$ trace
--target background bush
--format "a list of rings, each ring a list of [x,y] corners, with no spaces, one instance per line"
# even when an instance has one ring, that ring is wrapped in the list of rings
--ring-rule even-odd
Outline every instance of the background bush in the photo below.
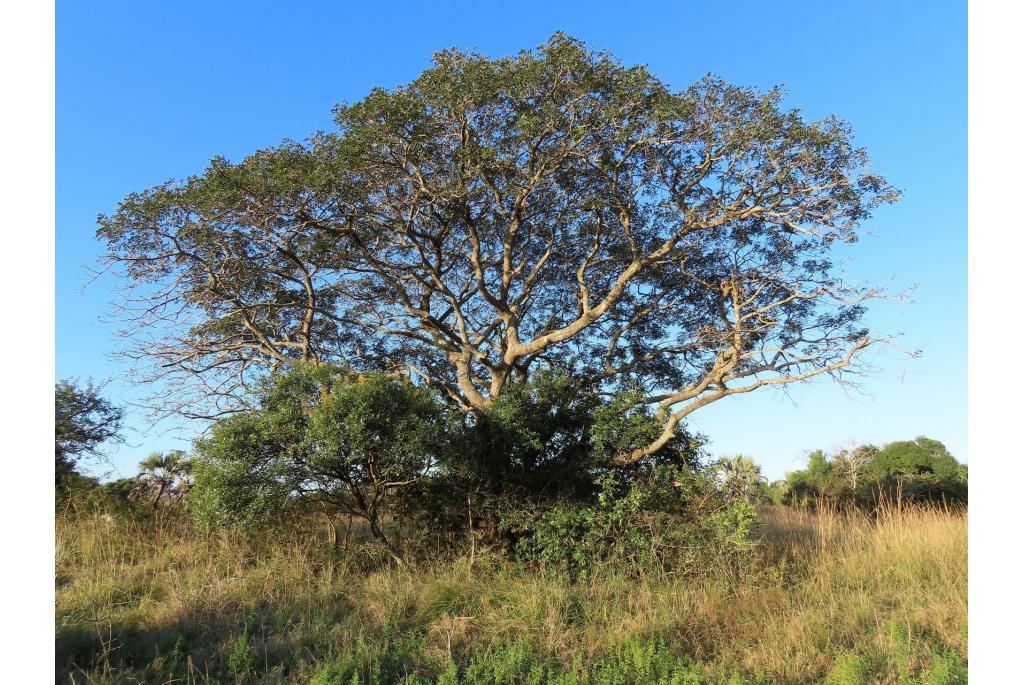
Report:
[[[959,505],[966,504],[968,497],[968,468],[957,461],[939,441],[921,436],[912,441],[896,441],[879,448],[867,445],[829,455],[820,449],[810,453],[806,469],[787,473],[785,481],[773,483],[768,490],[775,501],[796,506],[816,506],[822,503],[843,506],[876,507],[883,503],[900,501],[927,505],[932,504]],[[856,473],[851,473],[850,452],[858,452],[863,456]]]

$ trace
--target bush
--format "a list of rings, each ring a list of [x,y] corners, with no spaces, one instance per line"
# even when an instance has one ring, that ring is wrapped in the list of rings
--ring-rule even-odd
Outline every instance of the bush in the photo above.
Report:
[[[436,473],[417,482],[398,506],[402,519],[416,526],[425,545],[436,547],[438,531],[468,533],[471,524],[487,543],[513,551],[520,536],[515,524],[502,525],[516,518],[519,512],[541,510],[585,511],[596,503],[605,479],[613,478],[622,488],[659,465],[698,465],[703,442],[680,427],[676,438],[649,458],[625,468],[612,464],[613,457],[652,440],[662,429],[636,392],[622,392],[608,398],[578,385],[570,376],[553,371],[538,373],[529,383],[507,387],[485,415],[472,417],[461,430],[459,441],[442,456]]]
[[[517,538],[516,551],[519,561],[576,578],[585,578],[605,566],[633,574],[652,570],[687,572],[716,561],[732,566],[740,562],[751,546],[750,533],[755,519],[753,506],[743,499],[726,500],[708,475],[688,467],[658,466],[630,482],[620,475],[608,475],[602,480],[600,493],[594,505],[559,503],[541,511],[522,510],[508,514],[502,519],[502,528]]]
[[[245,678],[255,671],[257,664],[257,653],[251,642],[248,626],[246,627],[233,644],[228,660],[229,671],[238,678]]]
[[[291,505],[311,506],[332,514],[343,513],[365,519],[373,536],[400,562],[401,556],[382,528],[391,498],[435,468],[453,433],[451,415],[433,394],[396,377],[377,373],[357,374],[329,365],[306,366],[278,377],[261,391],[260,408],[235,415],[214,424],[210,437],[198,442],[193,508],[201,521],[259,530],[269,526]]]
[[[138,483],[132,478],[124,478],[100,484],[98,479],[82,475],[72,471],[66,474],[62,483],[56,487],[55,494],[56,509],[59,514],[100,516],[105,515],[121,518],[147,519],[153,516],[153,508],[146,503],[135,500],[130,496]]]

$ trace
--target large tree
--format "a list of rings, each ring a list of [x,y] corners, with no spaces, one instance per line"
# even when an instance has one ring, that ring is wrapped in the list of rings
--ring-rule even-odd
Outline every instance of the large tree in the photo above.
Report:
[[[204,175],[130,196],[100,226],[111,264],[126,272],[136,306],[132,320],[146,331],[163,322],[172,330],[135,347],[135,355],[156,360],[155,374],[184,381],[188,397],[225,399],[218,409],[188,410],[204,415],[237,408],[254,373],[271,372],[299,360],[343,360],[354,368],[400,371],[442,391],[455,405],[482,416],[509,385],[523,384],[542,368],[568,370],[579,385],[605,392],[628,389],[657,410],[662,430],[645,445],[616,455],[622,466],[643,459],[671,441],[681,420],[697,409],[726,396],[855,370],[861,351],[883,340],[860,325],[865,303],[882,291],[844,282],[833,263],[833,245],[853,242],[874,208],[899,196],[883,178],[867,171],[867,154],[852,144],[850,127],[836,117],[809,123],[795,110],[782,110],[780,90],[760,92],[708,77],[683,91],[673,91],[641,66],[628,67],[560,33],[536,50],[497,60],[454,50],[436,54],[433,66],[407,87],[374,90],[361,102],[335,108],[338,130],[258,153],[236,165],[218,159]]]

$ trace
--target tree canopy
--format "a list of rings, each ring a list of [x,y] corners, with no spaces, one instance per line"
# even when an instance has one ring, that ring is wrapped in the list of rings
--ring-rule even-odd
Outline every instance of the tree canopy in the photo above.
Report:
[[[123,411],[100,395],[100,389],[90,380],[82,387],[75,380],[66,379],[55,383],[55,461],[56,479],[59,483],[62,478],[72,473],[79,459],[88,455],[97,456],[101,444],[120,440],[123,417]]]
[[[448,49],[415,82],[335,107],[336,130],[257,152],[236,164],[216,158],[204,174],[127,196],[113,215],[99,217],[109,263],[127,279],[126,330],[136,343],[125,353],[150,362],[147,380],[160,379],[163,406],[191,416],[217,416],[251,405],[257,379],[300,362],[341,362],[358,371],[396,371],[435,389],[453,405],[479,417],[487,415],[501,396],[547,369],[559,370],[581,388],[607,394],[628,392],[655,411],[659,426],[644,443],[614,455],[620,467],[638,462],[671,444],[684,417],[719,398],[830,374],[839,379],[855,369],[861,352],[887,338],[871,334],[861,323],[865,302],[883,291],[846,282],[833,264],[832,245],[853,242],[876,206],[897,200],[898,192],[868,168],[868,155],[853,144],[850,126],[836,117],[812,122],[781,105],[782,91],[738,87],[711,75],[684,90],[673,90],[641,66],[629,67],[561,33],[542,46],[501,60]]]

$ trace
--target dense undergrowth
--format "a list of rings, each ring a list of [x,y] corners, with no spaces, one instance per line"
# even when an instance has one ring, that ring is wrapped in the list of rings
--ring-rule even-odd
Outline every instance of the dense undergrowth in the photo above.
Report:
[[[891,509],[874,516],[773,508],[761,511],[748,561],[738,567],[720,563],[683,571],[620,569],[608,563],[581,577],[557,568],[528,568],[480,549],[464,557],[399,569],[375,546],[350,535],[340,554],[316,527],[250,539],[226,532],[205,532],[180,519],[144,520],[83,514],[58,516],[56,536],[56,626],[58,683],[307,683],[348,685],[360,683],[562,683],[913,683],[930,684],[966,682],[967,515],[943,510]]]

